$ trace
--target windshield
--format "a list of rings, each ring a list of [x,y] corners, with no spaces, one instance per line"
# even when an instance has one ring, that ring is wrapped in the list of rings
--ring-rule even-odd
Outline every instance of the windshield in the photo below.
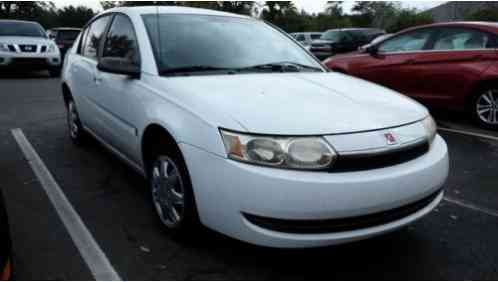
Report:
[[[59,30],[57,33],[57,38],[58,40],[73,41],[77,38],[80,32],[79,30]]]
[[[322,35],[321,39],[324,40],[335,42],[340,42],[342,37],[342,32],[340,31],[328,31]]]
[[[4,21],[0,21],[0,36],[16,36],[39,37],[46,37],[45,32],[41,26],[35,23],[26,22]]]
[[[188,15],[153,15],[143,15],[143,18],[154,49],[160,72],[170,69],[178,69],[199,66],[212,68],[229,69],[247,68],[252,66],[283,62],[293,63],[321,68],[320,64],[316,61],[301,47],[282,33],[261,21],[241,18],[220,16]]]

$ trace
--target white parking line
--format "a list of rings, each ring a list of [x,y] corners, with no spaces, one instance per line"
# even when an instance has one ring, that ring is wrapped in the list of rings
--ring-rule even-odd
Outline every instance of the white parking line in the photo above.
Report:
[[[498,141],[498,137],[490,135],[483,134],[466,131],[460,130],[451,129],[449,128],[439,127],[438,130],[443,131],[454,133],[456,133],[471,136],[487,139],[495,141]]]
[[[444,199],[445,201],[455,205],[469,209],[475,211],[483,213],[490,216],[497,217],[498,217],[498,211],[495,211],[490,209],[484,208],[479,207],[475,205],[451,198],[445,197]]]
[[[11,132],[42,186],[55,209],[69,233],[73,241],[96,280],[103,281],[120,281],[122,280],[113,267],[85,225],[82,220],[56,182],[50,172],[25,136],[21,129],[13,129]]]

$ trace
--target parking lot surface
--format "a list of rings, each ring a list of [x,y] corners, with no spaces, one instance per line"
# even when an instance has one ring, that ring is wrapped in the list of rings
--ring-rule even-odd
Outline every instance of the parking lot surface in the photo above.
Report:
[[[0,74],[0,168],[2,172],[0,186],[5,195],[10,218],[14,249],[16,278],[23,280],[93,280],[94,276],[81,255],[81,246],[77,247],[12,134],[12,129],[21,129],[107,258],[121,278],[127,280],[346,280],[498,280],[498,134],[476,128],[458,114],[435,113],[441,128],[440,134],[445,138],[449,146],[451,161],[451,172],[446,187],[446,198],[432,214],[408,228],[386,236],[347,245],[309,250],[279,250],[257,247],[233,240],[208,230],[201,230],[189,238],[174,238],[162,228],[152,209],[150,194],[145,181],[94,141],[79,148],[70,142],[66,129],[65,112],[58,79],[49,79],[43,72],[28,75]]]

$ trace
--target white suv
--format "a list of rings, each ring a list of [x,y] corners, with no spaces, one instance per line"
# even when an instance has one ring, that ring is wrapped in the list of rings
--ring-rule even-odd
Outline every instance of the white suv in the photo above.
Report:
[[[443,197],[443,186],[448,174],[448,152],[444,140],[436,134],[436,125],[426,109],[412,100],[387,89],[358,79],[327,71],[313,56],[287,35],[257,19],[214,11],[175,7],[137,7],[111,9],[95,17],[86,27],[68,55],[63,72],[63,92],[68,111],[68,125],[72,140],[80,145],[86,135],[91,135],[138,172],[149,179],[153,203],[163,225],[173,232],[189,232],[199,222],[212,229],[238,239],[260,245],[284,248],[318,247],[363,239],[398,229],[423,217],[436,207]]]
[[[35,22],[8,20],[0,20],[0,69],[16,69],[24,71],[41,70],[48,70],[52,77],[59,77],[61,70],[61,56],[58,48],[54,42],[48,38],[45,31],[42,26]]]

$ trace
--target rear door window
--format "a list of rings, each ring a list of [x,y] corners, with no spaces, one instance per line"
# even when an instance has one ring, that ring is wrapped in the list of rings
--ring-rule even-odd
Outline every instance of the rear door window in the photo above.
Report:
[[[471,50],[492,48],[494,44],[492,44],[492,40],[491,36],[483,32],[477,30],[461,28],[440,28],[437,36],[434,42],[432,49],[437,50]]]

